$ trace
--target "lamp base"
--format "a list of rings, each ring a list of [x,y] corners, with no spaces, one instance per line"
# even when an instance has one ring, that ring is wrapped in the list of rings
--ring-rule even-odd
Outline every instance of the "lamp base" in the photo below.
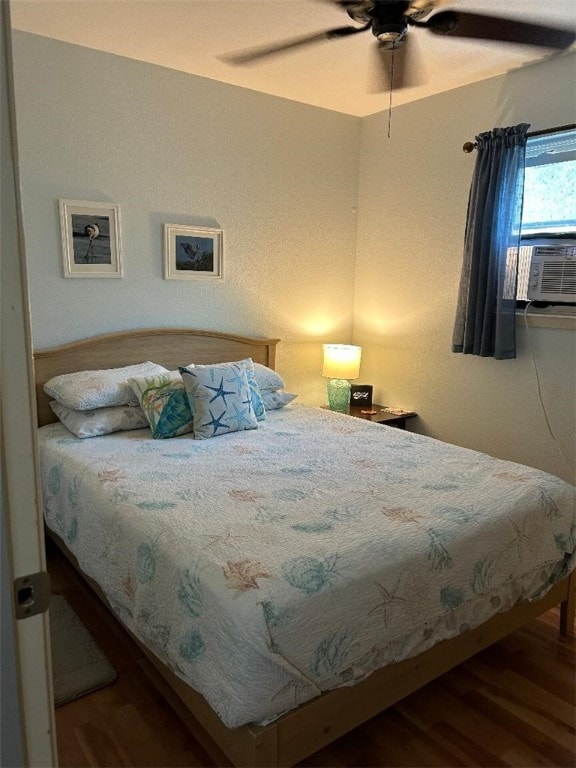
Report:
[[[327,390],[329,409],[347,414],[350,401],[350,396],[351,386],[349,381],[344,379],[332,379],[328,381]]]

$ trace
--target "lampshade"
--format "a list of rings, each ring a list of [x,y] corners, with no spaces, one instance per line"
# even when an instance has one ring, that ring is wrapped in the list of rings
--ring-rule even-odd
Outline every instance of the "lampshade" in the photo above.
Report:
[[[331,379],[355,379],[359,377],[360,373],[360,364],[362,348],[360,346],[337,344],[323,344],[323,359],[322,376]]]

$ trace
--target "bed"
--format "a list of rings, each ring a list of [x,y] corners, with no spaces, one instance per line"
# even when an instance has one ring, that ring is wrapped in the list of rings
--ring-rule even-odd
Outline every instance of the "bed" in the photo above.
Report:
[[[296,404],[269,413],[258,429],[197,441],[186,435],[170,440],[153,440],[147,429],[120,432],[92,440],[77,440],[55,419],[42,385],[61,373],[123,366],[150,360],[170,368],[250,358],[273,369],[277,341],[182,329],[157,329],[106,335],[34,354],[46,525],[49,533],[145,651],[161,678],[165,693],[207,749],[214,745],[237,766],[292,765],[551,607],[561,604],[561,633],[571,633],[574,625],[576,524],[572,486],[548,474],[395,429]]]

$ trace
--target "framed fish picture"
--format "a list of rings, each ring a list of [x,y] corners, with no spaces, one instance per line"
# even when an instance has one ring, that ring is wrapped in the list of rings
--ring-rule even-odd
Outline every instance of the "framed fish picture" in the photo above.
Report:
[[[164,279],[183,279],[218,280],[223,278],[223,233],[221,229],[171,224],[164,224]]]
[[[122,278],[122,264],[120,230],[120,205],[107,202],[94,202],[60,199],[59,204],[64,278]]]

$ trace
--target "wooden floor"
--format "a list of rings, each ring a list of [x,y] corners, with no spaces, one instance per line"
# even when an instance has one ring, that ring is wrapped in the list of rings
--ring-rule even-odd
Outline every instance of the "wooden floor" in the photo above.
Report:
[[[443,676],[305,761],[302,765],[335,768],[356,766],[425,768],[429,766],[516,766],[576,766],[575,711],[575,641],[557,636],[558,611],[552,611]],[[54,591],[66,596],[120,674],[116,683],[56,709],[57,736],[60,767],[65,768],[126,766],[164,768],[175,766],[211,766],[215,765],[154,688],[147,675],[149,663],[63,557],[51,544],[48,551],[48,564]]]

